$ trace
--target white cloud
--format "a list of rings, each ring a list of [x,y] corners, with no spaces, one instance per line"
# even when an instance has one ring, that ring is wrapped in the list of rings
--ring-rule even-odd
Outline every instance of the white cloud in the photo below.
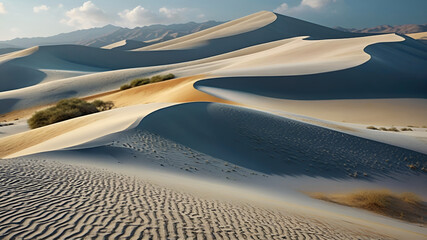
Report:
[[[94,27],[103,26],[107,24],[112,20],[110,16],[90,1],[85,1],[83,5],[77,8],[74,8],[66,12],[67,19],[62,19],[61,22],[73,27],[78,28],[89,28]]]
[[[62,19],[60,22],[79,29],[84,28],[88,28],[102,26],[109,24],[113,24],[128,27],[133,27],[157,24],[163,24],[180,23],[204,17],[205,16],[196,9],[182,8],[171,8],[163,7],[155,11],[147,9],[139,5],[132,9],[126,9],[116,14],[118,15],[109,15],[90,1],[87,1],[81,6],[70,10],[66,12],[66,18]]]
[[[155,24],[165,24],[183,22],[191,20],[187,16],[205,16],[198,14],[189,14],[196,11],[196,10],[185,8],[169,8],[163,7],[156,11],[152,11],[142,7],[143,6],[138,6],[131,10],[127,9],[123,11],[118,13],[121,19],[120,25],[123,25],[128,27],[132,27],[148,25]]]
[[[284,3],[282,4],[274,10],[274,12],[283,13],[285,13],[289,8],[287,4],[288,3]]]
[[[7,12],[5,8],[3,3],[1,1],[0,4],[0,14],[6,14]]]
[[[127,9],[123,11],[118,13],[122,20],[123,24],[123,25],[131,27],[142,25],[147,25],[159,22],[160,20],[156,14],[140,6],[138,6],[131,10]]]
[[[299,5],[293,7],[289,7],[288,4],[284,3],[275,9],[274,12],[285,14],[300,12],[307,10],[316,10],[320,9],[324,7],[332,2],[336,2],[338,0],[302,0]]]
[[[49,10],[49,7],[45,5],[39,5],[41,6],[37,6],[33,7],[33,11],[34,13],[38,13],[40,12]]]
[[[63,8],[64,6],[61,2],[59,5],[58,3],[58,8]]]
[[[301,5],[303,6],[307,6],[311,8],[317,9],[321,8],[326,5],[330,3],[331,1],[335,2],[335,0],[302,0]]]
[[[169,9],[165,7],[163,7],[159,9],[160,16],[161,15],[167,19],[171,19],[178,20],[182,19],[185,15],[186,12],[188,12],[188,10],[187,8],[183,8]]]

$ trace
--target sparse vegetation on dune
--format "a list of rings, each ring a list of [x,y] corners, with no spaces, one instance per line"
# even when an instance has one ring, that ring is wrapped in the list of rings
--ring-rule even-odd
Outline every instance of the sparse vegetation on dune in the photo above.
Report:
[[[385,128],[387,127],[378,127],[378,128],[374,126],[369,126],[365,128],[372,130],[385,131],[391,131],[395,132],[404,131],[412,131],[412,129],[410,128],[403,128],[400,130],[395,127]]]
[[[427,205],[420,197],[413,193],[402,193],[400,194],[394,193],[388,190],[363,190],[352,193],[344,194],[332,194],[316,193],[310,194],[311,197],[325,201],[331,202],[347,206],[359,208],[367,210],[387,216],[411,222],[418,223],[427,224],[427,219],[424,218],[427,216]]]
[[[148,84],[153,83],[159,82],[172,79],[176,77],[175,76],[174,74],[168,74],[164,75],[156,75],[150,78],[141,78],[133,79],[129,84],[125,84],[120,87],[120,90],[125,90],[131,88]]]
[[[111,101],[107,101],[105,102],[101,100],[96,100],[91,103],[92,104],[99,110],[97,111],[104,111],[112,109],[114,107],[114,103]]]
[[[44,110],[38,111],[28,120],[29,127],[33,129],[41,127],[73,118],[90,114],[111,109],[115,106],[112,101],[105,102],[100,100],[96,100],[90,103],[78,98],[72,98],[70,99],[65,99],[58,102],[55,106],[48,108]]]

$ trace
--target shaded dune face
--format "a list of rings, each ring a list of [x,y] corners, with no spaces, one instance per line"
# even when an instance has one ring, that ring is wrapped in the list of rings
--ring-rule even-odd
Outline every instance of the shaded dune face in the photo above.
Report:
[[[202,80],[195,83],[195,88],[200,90],[204,87],[218,88],[245,92],[268,97],[276,98],[300,100],[354,99],[385,98],[427,98],[427,46],[414,41],[407,38],[404,42],[392,43],[379,43],[368,46],[365,50],[372,58],[362,65],[347,69],[337,71],[315,74],[292,76],[279,76],[275,77],[269,76],[227,77]]]
[[[348,178],[354,174],[374,176],[390,175],[391,172],[398,172],[404,174],[420,174],[425,176],[426,172],[409,170],[408,164],[417,164],[420,168],[427,165],[427,155],[381,143],[357,137],[312,125],[248,109],[221,104],[207,103],[187,103],[166,108],[156,111],[144,118],[136,129],[154,134],[173,141],[203,153],[232,163],[244,167],[269,174],[288,175],[296,176],[305,175],[316,177],[339,178]],[[125,134],[132,134],[132,130]]]
[[[0,92],[5,91],[22,88],[38,84],[46,77],[46,74],[36,69],[30,68],[23,66],[18,65],[14,65],[10,63],[0,63]]]

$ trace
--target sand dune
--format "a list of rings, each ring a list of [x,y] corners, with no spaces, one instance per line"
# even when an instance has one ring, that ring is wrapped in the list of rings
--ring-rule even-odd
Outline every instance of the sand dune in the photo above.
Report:
[[[145,115],[162,107],[168,106],[171,104],[153,104],[149,105],[141,105],[133,107],[117,109],[84,116],[66,121],[35,129],[25,132],[0,139],[0,152],[2,157],[12,154],[11,157],[16,156],[26,155],[39,152],[49,151],[66,148],[90,141],[105,135],[124,130],[141,120]],[[108,119],[108,121],[102,121],[102,124],[98,121]],[[72,131],[77,129],[81,129],[78,131]]]
[[[7,74],[11,82],[23,82],[19,85],[8,85],[0,89],[4,91],[33,85],[40,82],[46,77],[43,69],[51,70],[82,71],[98,71],[172,64],[200,59],[226,53],[261,44],[293,37],[308,36],[312,39],[326,39],[359,36],[352,33],[346,33],[324,27],[299,20],[274,14],[270,12],[261,12],[186,36],[161,43],[150,45],[147,49],[143,48],[136,51],[122,51],[106,49],[102,49],[72,45],[44,46],[36,47],[31,54],[19,57],[15,54],[1,57],[7,61],[0,69],[0,74]],[[23,81],[30,76],[21,77],[11,73],[9,69],[17,66],[24,66],[30,70],[38,72],[45,75],[40,75],[31,82]],[[209,44],[204,43],[209,40]]]
[[[167,234],[173,236],[186,227],[195,227],[206,221],[207,228],[201,229],[195,233],[181,232],[182,236],[225,234],[220,226],[229,226],[228,234],[252,234],[257,231],[260,237],[274,238],[281,234],[288,236],[320,233],[311,228],[319,223],[326,238],[351,238],[353,233],[357,236],[382,236],[387,238],[401,236],[412,239],[422,236],[422,229],[404,230],[393,226],[399,222],[385,220],[378,226],[362,219],[373,217],[361,214],[360,218],[348,218],[345,211],[336,216],[327,208],[317,216],[314,209],[304,210],[304,201],[300,201],[301,209],[294,206],[295,202],[274,204],[272,210],[262,197],[263,208],[255,204],[230,203],[223,200],[213,201],[194,193],[188,203],[175,206],[169,213],[167,199],[184,199],[188,191],[183,192],[170,184],[171,174],[166,174],[169,183],[163,186],[148,184],[128,175],[119,175],[96,168],[82,167],[82,161],[90,165],[108,167],[101,162],[112,161],[113,168],[132,169],[140,176],[154,180],[149,175],[141,174],[139,165],[130,165],[131,160],[147,169],[146,163],[151,156],[153,166],[203,176],[223,177],[235,181],[262,178],[271,185],[275,175],[292,176],[309,176],[321,181],[319,177],[345,180],[354,179],[361,181],[379,181],[390,176],[413,187],[425,180],[425,175],[411,169],[405,165],[417,162],[423,166],[427,160],[426,155],[355,137],[322,128],[244,108],[238,108],[227,105],[207,103],[189,103],[160,109],[146,116],[138,125],[132,124],[132,128],[112,135],[105,133],[112,131],[110,126],[102,125],[95,132],[101,137],[72,148],[72,152],[55,151],[48,154],[30,157],[32,161],[13,159],[3,162],[1,166],[8,170],[2,172],[4,178],[13,173],[16,177],[14,182],[2,181],[6,185],[5,189],[14,188],[15,184],[21,185],[23,192],[27,191],[28,182],[44,168],[42,177],[38,182],[47,189],[36,191],[44,196],[26,195],[16,192],[12,199],[21,198],[30,203],[35,196],[39,208],[52,208],[56,203],[63,206],[77,204],[85,212],[79,212],[79,208],[69,212],[48,212],[42,217],[25,206],[20,210],[33,225],[32,229],[39,229],[45,225],[49,231],[22,231],[26,224],[11,225],[3,230],[2,235],[11,236],[41,236],[45,237],[66,236],[88,236],[105,232],[106,236],[115,235],[124,237],[138,230],[144,236]],[[94,126],[74,130],[74,134],[65,133],[38,145],[39,150],[45,151],[55,144],[70,143],[70,137],[81,140],[95,133],[87,131]],[[247,230],[235,232],[235,225],[225,225],[220,221],[208,221],[211,217],[210,208],[224,218],[223,222],[247,222]],[[248,230],[262,223],[265,219],[275,218],[278,226],[262,230]],[[118,199],[132,205],[130,211],[120,211],[122,205],[114,203],[118,197],[114,193],[126,185]],[[186,219],[180,212],[188,212],[179,206],[187,206],[197,212],[197,218]],[[160,218],[157,214],[174,215],[175,225],[162,229],[163,223],[168,222],[168,218]],[[67,192],[75,192],[85,188],[93,196],[88,199],[83,192],[70,198]],[[22,215],[15,215],[15,207],[4,211],[7,216],[14,215],[13,221],[20,221]],[[92,224],[97,220],[89,220],[99,212],[105,212],[104,217],[98,224]],[[78,167],[52,160],[65,155],[65,162],[76,163]],[[160,207],[159,211],[144,211],[146,205]],[[316,223],[310,223],[310,230],[301,226],[312,218],[316,219]],[[66,221],[69,230],[54,231],[64,224],[60,221]],[[226,214],[229,210],[222,210],[222,206],[239,210],[233,214]],[[14,206],[15,202],[8,196],[3,204]],[[155,198],[150,191],[164,193],[165,197]],[[89,223],[100,227],[82,229],[79,227]],[[121,216],[127,220],[118,225],[113,222]],[[45,219],[55,221],[56,225],[48,228]],[[106,189],[99,181],[104,181],[114,188]],[[281,184],[276,191],[291,191]],[[106,205],[96,200],[97,196],[110,203]],[[52,201],[51,195],[60,197],[61,201]],[[412,190],[423,192],[423,188],[419,185]],[[343,228],[341,235],[331,229]],[[82,183],[81,176],[93,179]],[[338,224],[345,218],[348,225]],[[165,119],[170,119],[169,124],[164,124]],[[233,194],[244,196],[235,190]],[[410,181],[403,176],[411,175]],[[128,112],[137,112],[135,107]],[[194,210],[195,206],[200,206],[200,210]],[[140,212],[133,217],[132,212]],[[195,180],[189,180],[193,186]],[[388,162],[386,169],[383,162]],[[204,183],[199,182],[201,189]],[[166,199],[159,202],[155,199]],[[128,125],[124,121],[121,126]]]
[[[205,78],[203,75],[199,76],[196,76],[180,78],[163,82],[138,87],[125,91],[114,92],[111,94],[107,94],[101,97],[95,96],[87,99],[100,99],[106,101],[113,101],[116,107],[120,107],[141,104],[167,102],[174,102],[178,103],[183,102],[195,102],[199,101],[214,102],[231,103],[230,101],[224,100],[202,92],[195,90],[193,84],[198,80]]]
[[[427,43],[427,32],[419,32],[421,33],[406,34],[408,36],[412,38],[420,41],[424,43]]]
[[[107,137],[112,133],[122,131],[131,127],[160,136],[210,156],[228,161],[233,164],[267,174],[324,176],[339,178],[348,178],[355,173],[371,176],[389,176],[391,170],[412,173],[413,171],[406,165],[417,164],[421,167],[427,164],[427,157],[423,154],[329,130],[273,115],[227,105],[208,103],[189,103],[156,110],[169,105],[161,104],[142,105],[129,107],[82,117],[1,139],[3,145],[15,146],[15,149],[8,148],[7,158],[73,147],[73,149],[90,147],[108,144],[124,137],[115,136]],[[55,131],[47,138],[26,144],[20,143],[26,139],[35,139],[30,135],[47,136],[42,134],[50,129],[71,129],[66,125],[75,126],[72,131]],[[98,121],[104,117],[108,116],[109,122],[100,125]],[[381,162],[387,161],[390,168],[384,170]],[[162,119],[174,119],[165,125]],[[315,166],[315,169],[306,169],[306,165]],[[142,117],[140,127],[136,125]],[[123,134],[131,134],[130,129]],[[268,138],[262,137],[267,133]],[[18,151],[17,147],[24,150]],[[82,126],[83,121],[87,123]]]
[[[259,75],[272,76],[284,76],[300,74],[311,74],[339,70],[356,66],[364,63],[370,59],[370,55],[366,54],[363,50],[368,45],[379,42],[396,41],[402,41],[401,37],[393,34],[352,39],[328,40],[302,40],[302,38],[289,39],[262,45],[198,61],[144,68],[129,69],[91,74],[64,79],[13,91],[0,93],[0,99],[14,99],[13,108],[2,109],[0,112],[5,112],[36,105],[41,105],[54,102],[67,97],[80,97],[114,89],[136,77],[144,76],[154,72],[172,72],[177,75],[186,76],[211,72],[219,75],[238,76],[255,76]],[[380,61],[371,61],[370,67],[375,68],[379,64],[389,68],[393,67],[397,63]],[[417,57],[410,52],[411,48],[401,54],[401,60],[413,60]],[[312,54],[303,53],[306,48],[313,49]],[[401,73],[394,73],[393,77],[401,79]],[[405,74],[415,75],[409,67]],[[423,67],[420,65],[411,65],[411,69]],[[377,56],[386,60],[388,56]],[[104,84],[101,86],[97,83],[102,80]],[[334,46],[341,46],[331,52]],[[343,75],[332,79],[341,79]],[[56,94],[44,94],[52,91]],[[374,51],[380,47],[373,46]],[[396,44],[408,45],[404,42]],[[363,72],[375,76],[369,72]],[[361,82],[360,87],[364,87]]]
[[[123,40],[115,43],[110,44],[103,47],[102,48],[106,49],[125,50],[132,50],[138,48],[144,47],[150,44],[141,41],[129,40]]]
[[[320,202],[301,193],[313,191],[336,192],[361,188],[388,188],[396,192],[411,191],[426,199],[427,133],[423,127],[427,120],[427,45],[408,37],[394,34],[371,35],[342,32],[289,17],[263,11],[203,31],[160,43],[144,43],[125,40],[100,48],[71,45],[41,46],[0,55],[0,119],[8,129],[0,140],[0,158],[12,158],[0,162],[0,238],[50,239],[65,238],[197,238],[324,239],[418,239],[427,237],[426,228],[351,208]],[[32,130],[25,129],[25,121],[33,113],[62,99],[78,97],[91,101],[97,99],[114,102],[115,109],[72,119]],[[134,79],[172,72],[177,78],[120,91],[118,87]],[[390,132],[368,129],[367,125],[404,127],[416,125],[406,132]]]
[[[279,97],[269,97],[247,92],[234,90],[229,90],[222,88],[204,86],[205,82],[201,81],[196,84],[196,88],[219,98],[246,105],[276,111],[283,111],[321,119],[339,122],[354,123],[369,125],[410,126],[423,126],[427,118],[427,112],[425,108],[427,100],[423,98],[405,98],[355,99],[315,100],[291,100]]]
[[[384,159],[394,159],[387,164],[393,164],[392,170],[412,172],[403,160],[411,161],[419,161],[422,166],[427,163],[426,155],[374,142],[314,126],[264,113],[226,105],[210,103],[188,103],[156,111],[143,119],[141,123],[141,129],[159,135],[206,154],[220,159],[224,159],[234,164],[269,174],[300,175],[298,174],[321,176],[348,177],[351,172],[367,173],[369,175],[375,175],[388,174],[383,172],[381,164],[377,166],[371,163],[386,161]],[[173,122],[163,125],[159,119],[173,118]],[[317,166],[312,169],[305,169],[309,165]],[[341,160],[346,159],[347,164]],[[263,137],[266,134],[268,138]]]
[[[263,11],[232,21],[192,34],[179,38],[135,50],[135,51],[156,50],[173,50],[195,48],[202,49],[224,47],[229,51],[236,50],[243,45],[249,46],[249,44],[253,45],[281,39],[302,36],[310,36],[314,39],[339,38],[348,37],[363,36],[365,35],[343,32],[289,17],[272,13],[267,11]],[[243,43],[237,40],[243,38],[247,39]]]

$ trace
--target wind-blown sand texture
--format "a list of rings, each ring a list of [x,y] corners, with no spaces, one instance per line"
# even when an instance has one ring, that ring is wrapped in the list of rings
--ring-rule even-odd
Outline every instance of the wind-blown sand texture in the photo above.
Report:
[[[72,45],[40,46],[0,55],[0,120],[5,122],[0,129],[0,157],[7,160],[0,161],[0,239],[63,239],[70,238],[127,239],[153,238],[168,239],[187,238],[320,239],[422,239],[427,237],[426,227],[351,208],[312,199],[300,192],[341,192],[345,190],[387,188],[396,192],[411,191],[426,199],[427,165],[427,45],[406,36],[393,34],[374,35],[342,32],[282,15],[264,11],[180,38],[140,47],[135,42],[123,41],[99,48]],[[115,102],[115,109],[64,121],[32,130],[27,129],[25,122],[34,112],[71,96],[91,101],[98,99]],[[120,91],[118,87],[134,79],[172,72],[178,78]],[[396,132],[368,129],[370,125],[409,130]]]
[[[258,207],[248,204],[202,198],[186,193],[160,186],[132,177],[91,168],[78,167],[57,162],[50,163],[42,160],[25,161],[17,159],[3,161],[0,165],[0,194],[2,198],[0,205],[0,235],[4,239],[78,239],[176,239],[180,238],[233,239],[255,238],[260,239],[292,239],[296,238],[337,239],[379,239],[390,238],[390,236],[377,234],[374,228],[363,226],[355,227],[347,223],[343,223],[331,218],[306,216],[285,208],[281,210]]]

